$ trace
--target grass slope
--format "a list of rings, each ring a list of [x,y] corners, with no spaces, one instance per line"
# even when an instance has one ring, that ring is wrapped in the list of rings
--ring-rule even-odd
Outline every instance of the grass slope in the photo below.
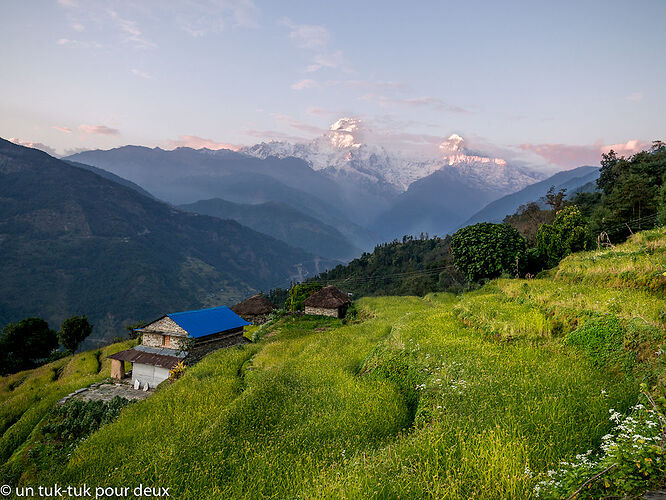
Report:
[[[641,260],[642,249],[651,241],[652,261],[665,268],[666,230],[643,233],[617,249],[612,266],[605,252],[591,252],[570,256],[552,275],[533,280],[498,280],[477,291],[457,297],[450,294],[432,294],[425,297],[380,297],[359,300],[360,319],[343,324],[340,320],[307,316],[282,318],[255,331],[258,342],[213,353],[188,371],[180,381],[163,385],[153,397],[124,409],[118,419],[84,440],[61,469],[40,470],[30,465],[27,452],[40,425],[37,416],[7,450],[15,450],[0,475],[23,472],[23,476],[10,478],[27,485],[57,481],[64,484],[168,486],[176,498],[531,498],[538,474],[555,467],[559,461],[598,447],[610,427],[609,409],[624,411],[636,401],[639,383],[645,380],[663,392],[666,363],[656,353],[664,343],[664,303],[656,277],[648,288],[637,285],[654,271]],[[596,352],[566,345],[570,333],[593,327],[599,319],[615,324],[624,337],[622,364],[600,363]],[[22,378],[2,379],[2,398]],[[53,365],[34,371],[47,379]],[[627,282],[616,275],[634,271],[636,276]],[[25,382],[12,390],[21,392]]]

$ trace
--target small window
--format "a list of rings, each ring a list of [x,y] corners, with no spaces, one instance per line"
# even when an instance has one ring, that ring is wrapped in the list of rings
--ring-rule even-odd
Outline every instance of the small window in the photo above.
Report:
[[[168,335],[164,335],[162,338],[163,341],[162,344],[165,347],[170,347],[170,345],[171,337]]]

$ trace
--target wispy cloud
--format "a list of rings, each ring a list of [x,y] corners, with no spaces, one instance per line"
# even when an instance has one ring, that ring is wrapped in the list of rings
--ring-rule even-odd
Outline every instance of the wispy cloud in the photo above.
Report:
[[[311,49],[322,49],[327,46],[330,40],[330,33],[324,26],[318,25],[296,24],[290,18],[285,17],[280,20],[279,23],[286,26],[290,29],[289,37],[299,47]]]
[[[56,156],[57,154],[55,149],[42,143],[36,142],[26,141],[16,137],[9,138],[9,140],[15,144],[23,146],[40,150],[45,152],[52,156]]]
[[[417,108],[428,108],[436,111],[440,111],[452,113],[469,113],[468,110],[459,106],[450,104],[440,98],[428,96],[409,98],[396,98],[374,93],[367,93],[361,97],[361,99],[375,102],[382,107],[399,106],[403,106]]]
[[[352,71],[341,50],[338,50],[328,54],[319,54],[315,56],[314,63],[308,66],[305,71],[308,72],[316,72],[323,68],[336,69],[340,69],[346,72],[350,72]]]
[[[640,101],[642,100],[644,96],[643,95],[641,92],[635,92],[626,96],[626,99],[630,101]]]
[[[605,145],[602,140],[590,145],[577,145],[546,143],[540,144],[525,143],[518,146],[521,150],[535,153],[543,158],[551,164],[567,168],[574,168],[583,165],[598,165],[601,159],[601,155],[613,149],[620,156],[630,156],[642,150],[647,149],[651,144],[647,141],[633,139],[623,143]]]
[[[56,41],[56,45],[66,46],[74,48],[89,49],[98,49],[104,46],[98,42],[94,41],[77,40],[66,38],[61,38]]]
[[[276,115],[276,120],[282,123],[284,123],[293,128],[312,135],[319,135],[323,134],[326,130],[321,128],[301,121],[297,119],[287,115]]]
[[[120,133],[118,129],[113,128],[103,125],[95,125],[83,124],[78,127],[80,131],[86,134],[97,135],[119,135]]]
[[[131,72],[134,75],[141,78],[146,79],[151,79],[152,77],[153,76],[148,73],[137,69],[132,69]]]
[[[170,148],[186,147],[194,149],[202,149],[204,148],[214,150],[227,149],[235,151],[239,150],[243,146],[242,145],[219,142],[213,140],[192,135],[184,135],[175,140],[168,140],[167,143]]]
[[[408,91],[412,88],[405,83],[392,81],[379,81],[352,79],[345,80],[329,80],[325,82],[325,85],[332,87],[340,86],[345,87],[363,89],[370,89],[375,91],[396,92],[404,92]]]
[[[72,132],[71,128],[64,126],[53,126],[53,129],[69,134],[73,133]]]
[[[320,85],[314,80],[312,79],[302,79],[292,84],[291,87],[294,90],[300,91],[306,89],[316,87]]]
[[[325,109],[321,107],[315,106],[310,106],[312,107],[307,108],[306,113],[313,116],[325,116],[338,114],[340,114],[334,111]]]
[[[252,0],[188,0],[188,1],[172,4],[168,4],[170,9],[178,18],[181,29],[193,37],[204,37],[210,33],[220,31],[228,25],[249,28],[254,28],[258,26],[259,10]]]
[[[123,18],[114,10],[109,9],[108,13],[110,18],[121,32],[123,35],[123,41],[131,45],[136,48],[143,49],[153,49],[157,47],[156,43],[147,39],[139,28],[135,21]]]

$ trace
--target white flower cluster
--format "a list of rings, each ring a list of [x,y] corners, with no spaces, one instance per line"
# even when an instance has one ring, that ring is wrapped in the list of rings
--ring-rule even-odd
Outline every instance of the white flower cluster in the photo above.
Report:
[[[592,456],[592,450],[576,455],[575,461],[570,462],[564,461],[560,462],[558,470],[548,470],[548,478],[540,482],[535,486],[534,491],[537,498],[543,491],[556,492],[562,485],[567,476],[582,477],[589,477],[622,459],[628,453],[632,453],[637,456],[648,447],[663,447],[666,437],[663,430],[666,426],[662,416],[654,410],[640,403],[632,407],[629,414],[625,416],[614,409],[609,409],[609,419],[614,425],[611,433],[602,436],[601,453],[597,456]],[[661,456],[656,456],[654,461],[661,462]]]

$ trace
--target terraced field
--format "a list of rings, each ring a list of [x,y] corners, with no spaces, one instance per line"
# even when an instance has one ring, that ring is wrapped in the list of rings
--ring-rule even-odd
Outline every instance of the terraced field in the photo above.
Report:
[[[102,377],[93,352],[0,380],[1,474],[20,485],[50,483],[129,486],[144,485],[169,487],[173,498],[531,498],[546,471],[588,450],[597,450],[612,426],[609,414],[627,412],[636,402],[643,382],[656,398],[666,387],[666,361],[662,355],[665,336],[666,230],[640,233],[634,240],[617,248],[573,255],[543,278],[531,280],[497,280],[479,290],[461,296],[434,294],[423,297],[364,298],[358,302],[359,318],[348,322],[312,316],[284,316],[252,332],[258,342],[212,353],[175,383],[167,382],[150,398],[122,410],[119,418],[78,443],[61,466],[43,469],[29,461],[29,449],[40,439],[40,422],[53,402],[70,389],[88,384]],[[101,355],[124,348],[117,344]]]

